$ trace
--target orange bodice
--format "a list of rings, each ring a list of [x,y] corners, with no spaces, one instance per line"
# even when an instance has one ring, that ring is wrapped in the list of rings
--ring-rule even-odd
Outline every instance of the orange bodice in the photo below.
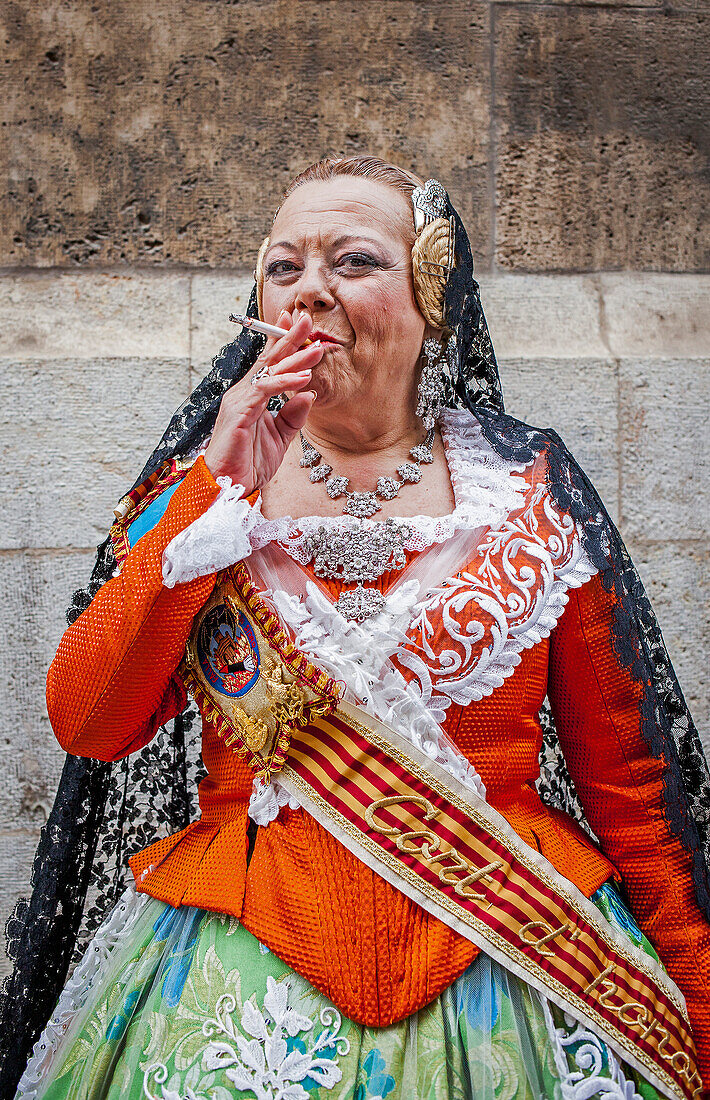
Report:
[[[567,592],[567,606],[551,633],[523,651],[513,671],[479,701],[448,706],[444,729],[481,774],[489,802],[506,817],[516,832],[589,896],[612,874],[622,879],[635,915],[687,999],[703,1071],[710,1077],[710,927],[698,911],[693,891],[689,857],[664,820],[662,794],[664,761],[651,756],[640,730],[639,688],[615,657],[609,629],[615,601],[596,576]],[[200,820],[132,857],[131,864],[139,889],[174,905],[189,904],[233,914],[276,953],[332,999],[350,1018],[375,1026],[384,1026],[417,1010],[448,986],[475,957],[476,948],[408,899],[356,859],[303,810],[283,810],[268,827],[258,829],[252,857],[247,869],[247,806],[253,781],[249,768],[223,745],[210,722],[203,717],[203,758],[208,774],[199,786]],[[177,670],[193,620],[213,589],[215,574],[166,589],[162,583],[161,558],[167,544],[210,506],[219,490],[200,458],[173,494],[164,516],[127,555],[119,575],[106,584],[62,640],[48,676],[48,710],[58,740],[67,751],[106,760],[117,759],[149,742],[159,724],[182,708],[186,696]],[[535,789],[542,735],[537,714],[546,695],[550,696],[569,769],[599,842],[597,846],[570,817],[543,804]]]

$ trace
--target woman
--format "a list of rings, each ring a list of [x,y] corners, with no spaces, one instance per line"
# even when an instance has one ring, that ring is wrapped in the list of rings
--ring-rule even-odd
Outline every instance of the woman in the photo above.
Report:
[[[131,855],[134,880],[93,938],[33,1052],[17,1097],[370,1097],[697,1096],[710,1072],[710,1019],[706,866],[693,816],[704,793],[705,765],[653,618],[615,530],[559,440],[504,416],[465,232],[442,187],[369,158],[319,162],[294,180],[259,253],[250,312],[285,331],[266,342],[246,332],[174,419],[141,479],[121,505],[111,544],[119,568],[67,631],[48,675],[48,703],[55,734],[71,756],[109,762],[144,753],[162,724],[175,719],[169,787],[185,797],[184,710],[189,691],[201,712],[205,776],[199,786],[201,817]],[[41,965],[30,958],[32,922],[43,906],[56,925],[73,906],[73,924],[108,796],[106,770],[67,770],[39,868],[32,910],[19,920],[18,976],[9,996],[38,991]],[[570,784],[544,803],[536,790],[545,695],[594,839],[559,803],[575,806]],[[128,785],[113,837],[122,864]],[[107,546],[97,576],[114,571]]]

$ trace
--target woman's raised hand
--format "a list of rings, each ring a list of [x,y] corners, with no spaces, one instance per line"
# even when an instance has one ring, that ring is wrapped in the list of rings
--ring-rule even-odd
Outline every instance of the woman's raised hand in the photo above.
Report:
[[[311,380],[312,369],[321,359],[324,349],[317,343],[301,348],[313,327],[309,314],[294,312],[294,318],[284,309],[277,322],[278,327],[284,328],[284,337],[269,337],[265,347],[249,374],[229,389],[222,399],[212,436],[204,456],[206,464],[214,477],[229,476],[233,483],[244,485],[246,495],[264,486],[275,474],[293,437],[304,425],[316,394],[307,388]],[[268,410],[269,399],[287,390],[291,395],[275,418]],[[253,379],[263,366],[267,369],[254,384]]]

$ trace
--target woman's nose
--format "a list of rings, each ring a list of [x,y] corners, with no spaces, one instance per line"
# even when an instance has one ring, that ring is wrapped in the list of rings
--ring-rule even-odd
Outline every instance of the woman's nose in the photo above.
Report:
[[[308,265],[298,281],[296,288],[295,306],[299,309],[306,309],[312,316],[316,309],[330,309],[335,303],[335,299],[320,268],[315,265]]]

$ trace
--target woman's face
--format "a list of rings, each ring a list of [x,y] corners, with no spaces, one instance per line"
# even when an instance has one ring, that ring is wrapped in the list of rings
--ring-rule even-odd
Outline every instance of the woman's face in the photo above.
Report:
[[[338,341],[324,344],[325,353],[313,370],[313,386],[319,407],[349,401],[360,391],[375,395],[393,386],[410,388],[427,326],[416,304],[412,282],[411,251],[414,235],[411,207],[406,197],[387,185],[359,177],[337,177],[333,180],[303,184],[284,201],[274,223],[264,261],[263,311],[266,322],[275,323],[282,311],[306,310],[315,328]]]

